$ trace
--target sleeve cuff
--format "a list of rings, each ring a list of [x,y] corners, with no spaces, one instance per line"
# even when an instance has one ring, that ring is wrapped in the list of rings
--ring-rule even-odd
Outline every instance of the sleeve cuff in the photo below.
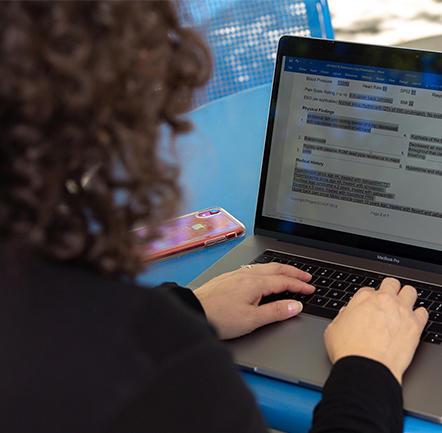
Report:
[[[185,288],[180,286],[175,283],[164,283],[156,288],[162,291],[166,291],[176,298],[177,298],[184,304],[188,307],[200,314],[206,319],[206,316],[203,308],[199,300],[194,294],[192,290]]]
[[[356,356],[350,356],[340,359],[333,367],[331,373],[324,387],[321,401],[315,409],[314,420],[314,427],[311,432],[334,431],[346,432],[351,431],[358,432],[373,431],[389,433],[394,432],[403,432],[403,403],[401,386],[388,368],[379,362],[367,358]],[[337,430],[327,429],[327,425],[337,426]]]

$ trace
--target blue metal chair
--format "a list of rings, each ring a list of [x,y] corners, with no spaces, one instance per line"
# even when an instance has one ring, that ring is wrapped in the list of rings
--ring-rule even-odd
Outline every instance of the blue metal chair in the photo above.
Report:
[[[271,82],[277,43],[281,35],[288,34],[333,39],[334,35],[327,0],[182,0],[177,2],[182,22],[186,25],[193,27],[203,34],[207,42],[211,47],[214,58],[214,71],[213,76],[207,88],[197,94],[196,106],[221,97],[252,87]]]

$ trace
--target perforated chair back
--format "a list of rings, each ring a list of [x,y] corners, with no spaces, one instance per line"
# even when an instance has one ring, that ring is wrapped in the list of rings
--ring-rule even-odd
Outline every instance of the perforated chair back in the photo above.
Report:
[[[181,19],[184,24],[195,28],[203,34],[212,51],[214,59],[214,72],[210,83],[204,90],[197,93],[196,105],[200,105],[221,97],[252,87],[271,82],[278,39],[282,36],[288,34],[333,39],[334,35],[327,0],[206,0],[182,0],[177,2]]]

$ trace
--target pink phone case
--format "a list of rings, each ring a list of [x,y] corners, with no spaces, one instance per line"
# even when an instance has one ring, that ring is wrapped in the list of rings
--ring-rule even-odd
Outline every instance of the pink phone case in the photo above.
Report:
[[[144,261],[148,262],[152,262],[174,257],[192,252],[201,249],[222,243],[245,235],[245,226],[222,208],[215,207],[188,214],[165,222],[160,228],[161,237],[142,249],[141,253]],[[143,227],[134,231],[142,233]]]

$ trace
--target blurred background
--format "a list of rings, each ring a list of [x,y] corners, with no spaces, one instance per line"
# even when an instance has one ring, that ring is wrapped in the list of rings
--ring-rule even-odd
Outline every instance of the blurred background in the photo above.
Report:
[[[442,0],[328,0],[328,5],[330,10],[333,28],[335,33],[335,39],[390,45],[399,45],[405,41],[438,35],[442,35]]]
[[[202,33],[211,47],[215,61],[214,73],[209,86],[197,94],[195,107],[234,93],[271,82],[276,51],[277,42],[282,35],[287,34],[327,38],[384,45],[402,45],[442,51],[442,0],[263,0],[179,0],[178,4],[181,18],[184,24],[194,27]],[[417,40],[421,42],[424,37],[426,42],[415,45],[409,41]]]

